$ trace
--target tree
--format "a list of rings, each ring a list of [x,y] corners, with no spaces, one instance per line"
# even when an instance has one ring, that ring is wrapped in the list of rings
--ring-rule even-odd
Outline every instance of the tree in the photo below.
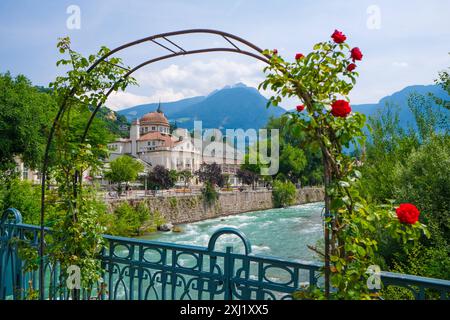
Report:
[[[209,182],[213,187],[215,186],[222,187],[226,184],[225,178],[222,172],[220,165],[214,162],[214,163],[209,164],[205,163],[201,164],[200,168],[195,174],[199,177],[199,181],[204,182]]]
[[[184,183],[184,189],[186,189],[189,183],[193,176],[191,171],[189,170],[182,170],[182,171],[178,173],[178,175]]]
[[[123,155],[111,161],[109,170],[105,173],[105,177],[111,181],[118,184],[118,194],[120,195],[122,191],[122,183],[126,183],[137,180],[139,173],[144,170],[144,166],[139,162],[131,157],[127,155]]]
[[[16,165],[14,159],[15,156],[19,156],[26,166],[34,169],[41,163],[47,135],[52,119],[56,111],[56,103],[49,94],[42,92],[37,88],[32,86],[31,82],[24,76],[20,75],[14,78],[8,73],[0,75],[0,170],[4,172],[12,172]]]
[[[277,128],[280,132],[280,155],[279,172],[274,178],[280,177],[284,179],[286,178],[295,183],[300,179],[303,185],[315,185],[323,183],[323,166],[320,151],[317,147],[312,146],[307,142],[305,133],[291,122],[288,115],[283,115],[278,118],[270,118],[266,126],[268,130]]]
[[[361,192],[371,198],[373,202],[381,203],[387,199],[397,199],[397,201],[413,203],[424,213],[420,216],[420,221],[428,225],[430,238],[422,237],[417,245],[408,251],[402,250],[402,246],[388,236],[379,244],[379,252],[386,269],[394,271],[430,277],[449,279],[450,275],[449,269],[450,209],[448,204],[450,179],[450,140],[448,136],[448,121],[444,119],[447,114],[445,108],[450,103],[444,99],[437,99],[433,96],[413,94],[408,99],[408,105],[414,116],[413,121],[406,130],[400,126],[398,109],[393,105],[388,105],[377,115],[369,119],[369,124],[371,128],[369,141],[366,145],[366,152],[364,164],[361,168],[362,175]],[[442,83],[444,90],[446,83]]]
[[[150,173],[149,171],[148,178],[149,187],[152,189],[168,189],[174,186],[177,179],[176,175],[176,171],[166,169],[165,167],[160,165],[156,165]]]
[[[283,146],[280,154],[279,173],[283,174],[292,182],[296,183],[300,178],[302,173],[306,166],[307,159],[304,153],[301,149],[294,147],[289,144]]]
[[[253,190],[255,188],[255,184],[258,180],[259,179],[259,175],[256,173],[252,171],[244,169],[241,166],[240,170],[239,168],[236,175],[244,184],[248,185],[252,185]]]

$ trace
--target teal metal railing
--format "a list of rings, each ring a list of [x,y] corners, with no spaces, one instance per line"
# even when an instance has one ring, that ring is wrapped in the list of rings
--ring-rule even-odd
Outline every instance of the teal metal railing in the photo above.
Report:
[[[314,285],[320,286],[322,282],[320,270],[322,265],[317,263],[288,260],[253,254],[249,240],[242,232],[233,228],[223,228],[215,232],[211,237],[207,247],[194,246],[142,240],[104,235],[107,245],[99,256],[104,271],[103,281],[89,291],[83,290],[81,294],[82,299],[171,300],[279,300],[292,299],[292,293]],[[18,255],[18,242],[26,242],[29,246],[37,248],[39,241],[39,227],[22,223],[21,215],[16,209],[9,209],[3,215],[0,221],[0,299],[25,299],[38,285],[38,270],[24,271],[24,263]],[[386,272],[381,272],[380,276],[384,290],[389,287],[399,287],[408,289],[416,299],[438,298],[449,299],[450,281]],[[66,284],[66,272],[62,272],[60,265],[45,261],[45,298],[50,299],[68,299],[69,295]],[[241,238],[244,252],[233,252],[233,247],[227,246],[223,252],[215,247],[220,236],[231,235]],[[46,233],[52,233],[47,228]]]

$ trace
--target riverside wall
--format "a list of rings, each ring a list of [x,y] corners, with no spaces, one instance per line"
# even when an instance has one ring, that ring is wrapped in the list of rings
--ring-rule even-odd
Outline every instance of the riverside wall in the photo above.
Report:
[[[217,201],[213,205],[208,205],[203,199],[201,195],[188,195],[166,196],[157,196],[140,199],[133,199],[127,200],[123,199],[110,201],[109,205],[112,209],[121,202],[126,201],[135,206],[140,202],[145,201],[152,212],[158,211],[164,217],[166,221],[176,224],[193,222],[213,218],[247,212],[254,211],[264,210],[273,208],[272,193],[270,190],[258,190],[256,191],[228,192],[221,192]],[[296,204],[302,204],[316,202],[324,200],[324,189],[319,187],[307,187],[297,190]]]

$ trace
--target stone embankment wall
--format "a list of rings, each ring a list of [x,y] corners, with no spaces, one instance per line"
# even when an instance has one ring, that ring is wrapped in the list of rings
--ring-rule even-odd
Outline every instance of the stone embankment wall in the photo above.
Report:
[[[215,204],[209,205],[203,200],[201,195],[191,195],[163,196],[149,197],[144,199],[122,200],[114,200],[109,203],[111,207],[116,207],[121,201],[128,201],[135,206],[140,201],[145,201],[152,212],[158,211],[167,221],[176,224],[198,221],[223,216],[252,211],[264,210],[273,208],[272,193],[270,190],[256,191],[230,192],[220,192],[218,200]],[[297,204],[302,204],[316,202],[324,200],[324,192],[323,188],[315,187],[308,187],[297,190]]]

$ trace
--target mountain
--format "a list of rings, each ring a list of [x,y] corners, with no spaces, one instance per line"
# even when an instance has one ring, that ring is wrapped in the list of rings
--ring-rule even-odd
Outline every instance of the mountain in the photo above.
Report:
[[[231,86],[227,86],[219,90],[216,90],[206,96],[196,97],[168,103],[162,103],[162,109],[170,122],[176,122],[178,127],[192,129],[194,120],[202,120],[204,128],[232,129],[241,128],[245,130],[251,128],[257,129],[263,127],[271,116],[277,117],[286,112],[283,108],[271,106],[270,109],[266,107],[268,100],[259,93],[257,89],[248,87],[241,83]],[[140,117],[144,114],[156,110],[158,103],[137,106],[127,109],[118,111],[119,114],[126,116],[129,121]]]
[[[241,128],[245,130],[249,128],[257,129],[264,127],[270,116],[278,117],[287,111],[279,107],[266,108],[267,99],[260,94],[257,89],[238,83],[212,92],[206,96],[200,96],[181,100],[174,102],[162,103],[162,108],[169,121],[176,122],[178,127],[192,129],[194,120],[203,120],[203,128]],[[377,103],[367,104],[352,104],[352,109],[368,116],[374,116],[388,104],[392,104],[398,106],[400,123],[405,129],[409,124],[414,122],[414,117],[408,106],[408,100],[411,94],[415,93],[423,95],[430,93],[439,98],[449,100],[447,92],[437,85],[412,85],[381,99]],[[140,105],[119,111],[118,114],[126,117],[128,121],[141,117],[146,113],[157,110],[158,103]],[[450,113],[447,109],[441,112]]]
[[[408,100],[411,94],[415,94],[427,96],[431,94],[441,99],[449,100],[450,98],[446,91],[442,89],[442,87],[438,85],[412,85],[405,88],[381,99],[380,99],[378,103],[368,104],[352,105],[352,110],[365,114],[367,116],[374,116],[388,104],[396,106],[398,108],[399,116],[399,122],[402,127],[405,128],[410,124],[414,123],[414,116],[408,105]],[[448,110],[440,108],[441,112],[449,114]],[[433,105],[438,108],[434,102]]]
[[[180,100],[175,102],[166,102],[162,103],[162,107],[165,114],[170,120],[172,115],[172,114],[177,112],[189,106],[198,103],[206,98],[202,96],[190,98]],[[159,103],[152,103],[146,104],[136,106],[118,111],[119,114],[124,116],[130,121],[137,118],[141,118],[145,114],[149,112],[155,111],[158,107]]]

